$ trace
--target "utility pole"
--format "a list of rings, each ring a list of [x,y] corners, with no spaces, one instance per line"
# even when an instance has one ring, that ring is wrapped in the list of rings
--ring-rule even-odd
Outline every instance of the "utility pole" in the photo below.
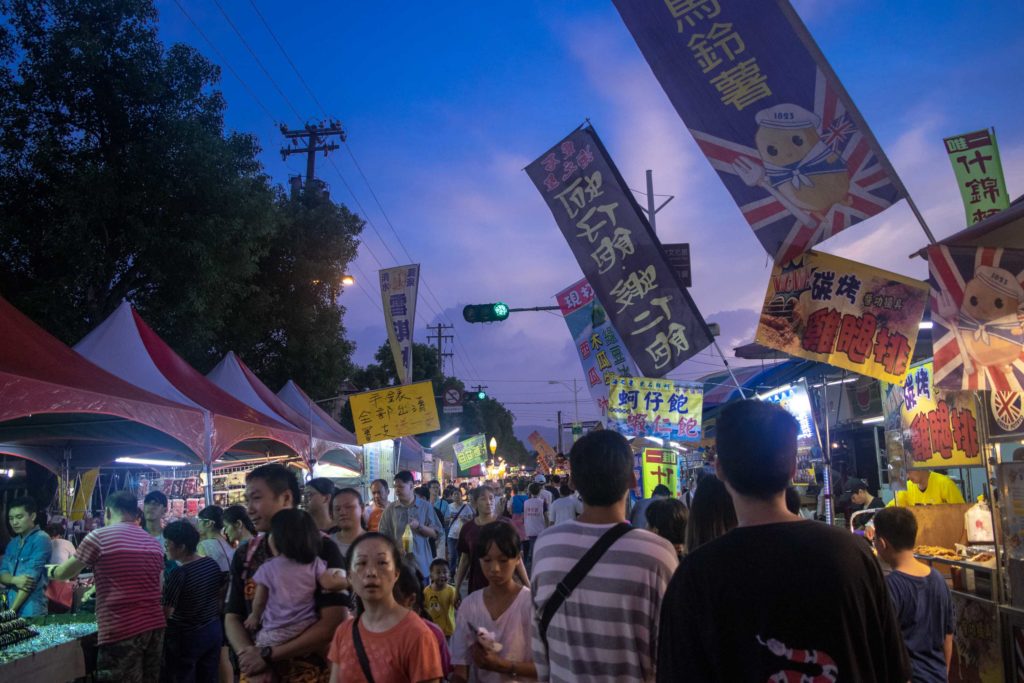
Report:
[[[561,419],[562,412],[559,410],[557,413],[558,432],[557,433],[558,453],[564,453],[563,449],[562,422],[562,417]]]
[[[454,330],[454,325],[446,325],[439,323],[433,326],[429,325],[426,326],[429,331],[435,332],[435,334],[428,334],[427,338],[428,342],[436,340],[438,360],[439,364],[439,372],[443,377],[444,373],[444,358],[453,359],[453,352],[443,353],[443,341],[453,342],[454,338],[454,334],[450,335],[444,335],[443,332],[447,330]],[[454,361],[452,360],[453,375],[454,373]]]
[[[315,156],[317,152],[323,152],[325,157],[331,151],[339,149],[339,144],[329,142],[329,137],[338,136],[343,143],[346,139],[346,134],[339,122],[331,120],[325,123],[313,124],[308,124],[303,128],[295,130],[288,129],[286,125],[281,124],[280,129],[283,136],[290,141],[291,147],[282,148],[281,153],[283,160],[293,154],[305,153],[307,157],[306,176],[306,187],[310,188],[310,184],[315,178]],[[300,141],[304,143],[303,147],[298,146]]]
[[[653,171],[648,169],[646,172],[646,183],[647,191],[646,195],[647,201],[647,207],[645,211],[652,229],[656,234],[656,213],[666,206],[675,196],[670,195],[660,206],[655,207],[655,197],[653,189]]]

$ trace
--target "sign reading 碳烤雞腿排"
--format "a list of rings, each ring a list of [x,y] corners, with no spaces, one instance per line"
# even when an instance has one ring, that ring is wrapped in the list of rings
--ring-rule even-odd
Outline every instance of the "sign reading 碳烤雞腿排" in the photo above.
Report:
[[[673,106],[734,199],[764,248],[777,261],[788,261],[810,247],[883,210],[903,196],[898,179],[880,161],[880,152],[859,122],[861,118],[788,2],[768,0],[671,0],[657,1],[613,0],[621,16]]]
[[[712,336],[690,296],[668,264],[648,223],[593,129],[589,127],[577,129],[527,167],[526,171],[546,202],[591,287],[642,374],[659,378],[712,343]]]
[[[646,436],[693,443],[701,441],[703,396],[703,385],[654,378],[634,377],[613,377],[609,386],[608,424],[610,428],[624,435],[637,437]]]
[[[351,395],[350,400],[357,441],[360,445],[372,442],[435,431],[441,428],[431,381],[423,381],[406,385],[389,387]]]
[[[1010,202],[995,136],[994,129],[985,129],[943,139],[945,147],[950,158],[965,208],[968,225],[972,225],[1008,207]]]
[[[379,270],[382,302],[389,342],[395,362],[399,383],[404,385],[412,381],[412,363],[413,333],[420,267],[419,263]]]
[[[920,324],[927,304],[928,288],[926,283],[827,254],[809,251],[790,262],[775,264],[770,277],[756,336],[758,343],[789,355],[826,363],[884,381],[897,382],[902,381],[912,359]]]
[[[487,458],[487,448],[484,434],[479,434],[453,444],[453,449],[460,472],[465,473],[471,468],[485,462]]]

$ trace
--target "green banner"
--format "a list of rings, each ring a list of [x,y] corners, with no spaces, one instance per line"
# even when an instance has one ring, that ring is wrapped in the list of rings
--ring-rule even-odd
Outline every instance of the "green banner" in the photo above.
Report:
[[[487,448],[484,434],[479,434],[454,444],[453,448],[460,472],[465,472],[476,465],[484,463],[487,458]]]
[[[968,225],[972,225],[1008,207],[1009,200],[997,145],[994,129],[986,129],[943,139],[953,167],[965,207]]]

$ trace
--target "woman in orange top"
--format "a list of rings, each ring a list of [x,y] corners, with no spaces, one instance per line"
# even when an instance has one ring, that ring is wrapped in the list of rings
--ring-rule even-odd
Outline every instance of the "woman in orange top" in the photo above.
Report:
[[[332,664],[330,683],[367,683],[371,679],[376,683],[434,683],[442,680],[443,673],[438,645],[434,635],[416,614],[398,604],[392,592],[402,567],[401,551],[391,539],[378,533],[371,532],[359,536],[350,547],[350,580],[361,606],[357,617],[342,624],[334,634],[328,657]]]

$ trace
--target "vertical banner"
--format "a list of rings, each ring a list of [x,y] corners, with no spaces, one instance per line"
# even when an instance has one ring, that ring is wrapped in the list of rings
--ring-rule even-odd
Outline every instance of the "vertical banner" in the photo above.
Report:
[[[652,448],[645,448],[643,452],[643,497],[652,497],[655,486],[662,485],[667,486],[672,497],[678,496],[678,471],[677,454],[673,449]]]
[[[697,443],[701,440],[703,397],[703,385],[640,377],[613,377],[609,386],[609,399],[608,420],[610,428],[628,436],[646,436],[684,442]]]
[[[899,441],[904,463],[907,468],[953,467],[982,465],[982,449],[973,392],[947,391],[937,388],[933,382],[933,366],[930,361],[912,367],[902,384],[882,384],[885,397],[887,441]],[[888,437],[889,430],[893,430],[898,436]]]
[[[731,194],[766,251],[777,261],[788,261],[814,245],[883,210],[902,197],[899,182],[880,161],[862,119],[797,16],[786,0],[673,0],[655,1],[613,0],[620,15],[674,107]]]
[[[965,207],[967,225],[972,225],[1008,207],[1010,202],[993,128],[946,138],[943,141],[951,162]]]
[[[593,128],[576,130],[526,168],[527,173],[543,197],[614,328],[618,331],[642,374],[651,377],[661,377],[710,344],[714,339],[690,296],[667,261],[651,228]]]
[[[1020,284],[1024,278],[1024,250],[983,247],[950,247],[935,245],[928,248],[933,332],[934,381],[937,387],[953,390],[986,390],[1021,393],[1024,382],[1024,287]]]
[[[757,343],[790,355],[825,363],[889,382],[900,382],[906,373],[915,348],[919,326],[928,302],[928,287],[926,283],[827,254],[810,251],[785,264],[776,264],[772,270],[756,334]]]
[[[607,416],[609,384],[613,376],[633,376],[637,374],[636,366],[628,350],[610,321],[603,306],[596,300],[593,289],[584,278],[555,296],[574,341],[592,397],[600,410],[602,419]]]
[[[381,295],[389,341],[395,362],[399,384],[409,384],[412,379],[412,355],[413,333],[420,267],[418,263],[409,265],[380,270]]]
[[[546,467],[547,471],[551,472],[555,470],[556,453],[554,449],[538,431],[534,431],[528,437],[528,441],[537,452],[539,460]]]

